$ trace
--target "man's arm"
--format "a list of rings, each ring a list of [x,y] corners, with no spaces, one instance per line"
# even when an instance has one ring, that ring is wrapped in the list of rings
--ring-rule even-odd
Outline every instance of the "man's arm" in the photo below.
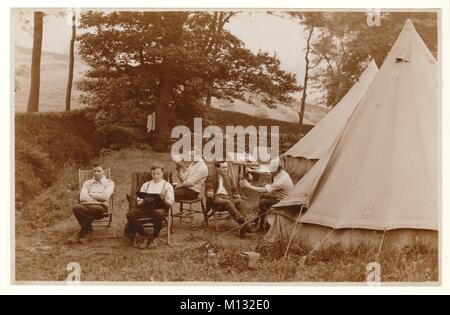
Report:
[[[216,177],[210,174],[211,175],[208,175],[206,180],[205,187],[205,191],[207,196],[209,197],[213,197],[215,193],[214,182]]]
[[[170,207],[172,207],[174,203],[175,199],[174,194],[174,190],[172,185],[168,185],[168,186],[164,192],[162,198],[164,203]]]
[[[86,180],[83,184],[80,194],[80,201],[81,203],[90,202],[96,202],[97,200],[90,195],[88,190],[89,182],[87,181]]]
[[[109,200],[111,196],[114,192],[115,187],[115,183],[113,181],[109,180],[108,181],[106,184],[105,190],[101,193],[93,193],[89,195],[100,202],[104,202]]]
[[[177,171],[177,176],[181,183],[178,187],[182,187],[185,186],[184,183],[186,181],[187,177],[186,173],[180,170]]]
[[[182,183],[181,187],[184,187],[189,188],[194,186],[199,182],[207,178],[208,174],[208,169],[206,168],[199,170],[190,177],[185,179],[186,180]]]
[[[241,192],[238,186],[235,182],[232,175],[230,173],[229,176],[229,180],[231,184],[231,188],[232,192],[231,193],[233,197],[241,198]]]
[[[139,207],[145,204],[145,200],[140,198],[137,196],[136,198],[138,208]],[[144,186],[148,183],[145,183],[141,186],[140,191],[141,192],[146,192],[146,189],[145,191]]]
[[[241,186],[243,187],[259,193],[268,193],[267,187],[260,187],[254,186],[247,181],[245,180],[241,182]]]
[[[177,166],[176,168],[177,172],[177,177],[180,181],[182,184],[187,178],[187,168],[183,162],[181,160],[180,162],[176,162]]]

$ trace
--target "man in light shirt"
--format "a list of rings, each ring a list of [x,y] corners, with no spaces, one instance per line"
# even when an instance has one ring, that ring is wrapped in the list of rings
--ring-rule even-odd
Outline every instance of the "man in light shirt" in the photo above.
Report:
[[[246,202],[241,197],[239,190],[235,184],[233,179],[230,174],[227,161],[215,162],[216,171],[214,174],[210,174],[206,182],[206,195],[212,203],[212,207],[225,209],[241,227],[240,230],[240,236],[244,237],[246,233],[250,231],[250,229],[245,218],[245,214],[248,213],[249,208]]]
[[[147,247],[158,237],[164,221],[164,217],[169,209],[174,205],[174,193],[173,186],[168,182],[163,179],[164,167],[160,165],[151,166],[152,180],[143,184],[140,190],[141,193],[148,194],[145,198],[141,198],[137,197],[137,209],[129,212],[126,216],[128,221],[126,229],[126,234],[130,234],[133,241],[137,233],[143,238],[143,244]],[[153,233],[151,234],[144,230],[141,223],[138,220],[142,218],[151,218],[153,222]],[[158,195],[158,199],[154,197]]]
[[[260,197],[258,214],[259,218],[259,230],[267,232],[270,226],[266,221],[266,217],[271,208],[287,196],[293,188],[294,185],[290,176],[287,172],[283,170],[278,159],[274,159],[269,166],[269,170],[273,178],[272,184],[269,184],[264,187],[257,187],[252,185],[246,180],[240,181],[241,187],[246,188],[261,193]]]
[[[84,244],[90,242],[93,236],[92,222],[103,218],[108,211],[109,203],[110,198],[114,191],[115,186],[114,182],[105,177],[103,169],[101,165],[96,165],[93,169],[94,177],[91,179],[84,182],[80,193],[79,202],[80,203],[73,208],[73,213],[81,227],[81,230],[67,241],[67,244],[81,243]]]
[[[175,193],[175,201],[186,200],[192,200],[197,199],[202,190],[208,175],[208,170],[207,166],[201,157],[197,157],[193,151],[190,154],[191,161],[187,167],[181,162],[177,162],[177,176],[181,183],[176,186]]]

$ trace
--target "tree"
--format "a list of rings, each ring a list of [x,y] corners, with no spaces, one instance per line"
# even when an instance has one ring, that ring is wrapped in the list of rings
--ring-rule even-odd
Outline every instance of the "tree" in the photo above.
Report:
[[[69,55],[69,63],[68,78],[66,92],[65,104],[65,108],[66,112],[71,110],[71,98],[73,81],[74,67],[75,51],[76,29],[76,12],[74,11],[72,15],[72,34],[70,42]]]
[[[206,41],[203,49],[205,54],[209,55],[209,60],[214,63],[220,56],[220,51],[224,43],[221,39],[228,35],[225,29],[225,25],[230,21],[232,17],[236,16],[240,12],[215,12],[212,14],[201,14],[203,18],[206,22],[210,29],[210,34]],[[208,78],[210,82],[208,87],[206,99],[205,103],[207,108],[211,108],[211,103],[214,92],[214,72],[208,72],[208,70],[205,74]]]
[[[437,56],[437,14],[430,12],[381,12],[381,26],[369,26],[367,22],[367,14],[363,12],[320,12],[321,24],[318,39],[312,43],[311,52],[321,63],[311,76],[312,80],[318,87],[324,91],[324,102],[329,106],[335,106],[354,84],[364,70],[369,60],[373,58],[380,67],[403,27],[407,18],[412,19],[419,33],[432,52]],[[307,27],[317,25],[315,21],[304,19],[300,21]]]
[[[40,69],[42,48],[43,28],[43,19],[44,13],[37,10],[34,14],[34,27],[33,44],[32,57],[31,76],[31,80],[29,97],[28,101],[27,112],[37,112],[39,109],[40,78]]]
[[[223,28],[218,32],[216,23],[224,23],[226,18],[218,13],[198,12],[115,12],[111,13],[87,12],[81,15],[80,27],[88,31],[79,36],[80,48],[80,55],[91,67],[87,74],[87,79],[80,84],[80,89],[84,92],[83,100],[97,110],[97,123],[102,124],[102,128],[120,130],[131,135],[145,124],[144,119],[150,112],[156,112],[156,140],[153,145],[155,150],[164,151],[168,147],[170,126],[181,120],[190,120],[194,117],[201,117],[206,114],[205,105],[209,97],[251,99],[249,92],[261,94],[261,103],[271,106],[280,101],[291,101],[289,94],[298,90],[294,76],[280,69],[279,59],[262,52],[255,54],[246,49],[241,41]]]
[[[306,44],[305,53],[305,72],[303,85],[302,90],[302,96],[300,104],[299,118],[299,122],[300,126],[303,126],[304,115],[306,106],[306,101],[307,99],[309,82],[311,78],[310,71],[314,69],[320,62],[320,60],[316,62],[316,65],[312,66],[311,63],[311,56],[313,53],[313,36],[316,30],[317,30],[321,27],[323,23],[322,18],[322,14],[315,12],[290,12],[289,15],[294,18],[298,20],[305,28],[307,32]]]

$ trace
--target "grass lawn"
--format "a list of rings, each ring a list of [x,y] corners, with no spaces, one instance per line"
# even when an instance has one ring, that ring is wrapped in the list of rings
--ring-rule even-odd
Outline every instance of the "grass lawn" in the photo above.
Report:
[[[131,171],[147,170],[152,163],[158,161],[171,166],[169,154],[158,154],[148,150],[128,149],[106,154],[102,157],[103,164],[112,169],[112,179],[116,182],[115,201],[115,221],[117,238],[98,239],[87,245],[65,246],[64,241],[78,229],[77,224],[71,213],[71,208],[76,202],[78,194],[77,168],[69,165],[64,169],[57,183],[32,201],[28,207],[16,213],[16,243],[15,282],[32,281],[65,281],[69,273],[66,268],[69,263],[76,262],[81,265],[81,281],[129,281],[150,282],[154,281],[251,282],[364,282],[367,277],[367,264],[373,261],[377,254],[377,250],[362,246],[344,250],[338,247],[316,251],[306,262],[301,262],[301,257],[309,252],[307,248],[295,248],[287,258],[281,258],[284,248],[277,245],[263,247],[265,237],[261,234],[248,235],[245,239],[239,239],[237,230],[224,234],[235,226],[235,222],[221,222],[221,232],[217,233],[212,222],[207,226],[202,225],[202,218],[199,214],[192,227],[188,221],[176,221],[172,243],[169,247],[165,242],[166,234],[164,229],[157,245],[147,250],[134,249],[121,237],[128,205],[125,196],[131,187]],[[438,248],[427,248],[418,244],[402,249],[385,249],[380,258],[383,282],[438,282]],[[249,270],[240,254],[241,251],[257,251],[262,254],[257,270]],[[213,258],[208,256],[205,244],[213,244],[216,254]],[[96,236],[107,236],[110,231],[97,229]],[[257,195],[248,195],[249,201],[256,204]]]

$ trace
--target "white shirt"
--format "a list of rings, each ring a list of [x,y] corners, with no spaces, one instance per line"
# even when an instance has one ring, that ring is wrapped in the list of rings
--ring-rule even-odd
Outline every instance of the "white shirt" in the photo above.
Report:
[[[268,193],[273,194],[279,199],[282,199],[286,197],[290,192],[293,189],[294,185],[290,176],[286,171],[282,170],[274,179],[272,184],[266,185],[265,187]]]
[[[184,174],[187,179],[183,183],[184,186],[200,194],[205,183],[206,179],[208,175],[208,168],[206,164],[203,160],[202,160],[191,163]]]
[[[223,177],[222,175],[219,175],[219,184],[217,192],[217,195],[229,195],[229,194],[226,190],[223,183],[224,182]]]
[[[83,204],[99,204],[104,205],[108,207],[109,205],[109,200],[114,191],[115,186],[114,182],[104,177],[98,181],[94,178],[84,182],[80,194],[80,202]],[[94,197],[90,196],[90,194],[96,195],[100,198],[106,201],[99,201]]]
[[[143,184],[139,192],[143,192],[149,194],[163,194],[165,197],[166,203],[171,207],[174,203],[175,198],[174,197],[174,190],[172,185],[168,182],[164,180],[161,180],[161,181],[157,183],[153,180]],[[142,199],[138,197],[137,196],[137,201],[141,201]]]

